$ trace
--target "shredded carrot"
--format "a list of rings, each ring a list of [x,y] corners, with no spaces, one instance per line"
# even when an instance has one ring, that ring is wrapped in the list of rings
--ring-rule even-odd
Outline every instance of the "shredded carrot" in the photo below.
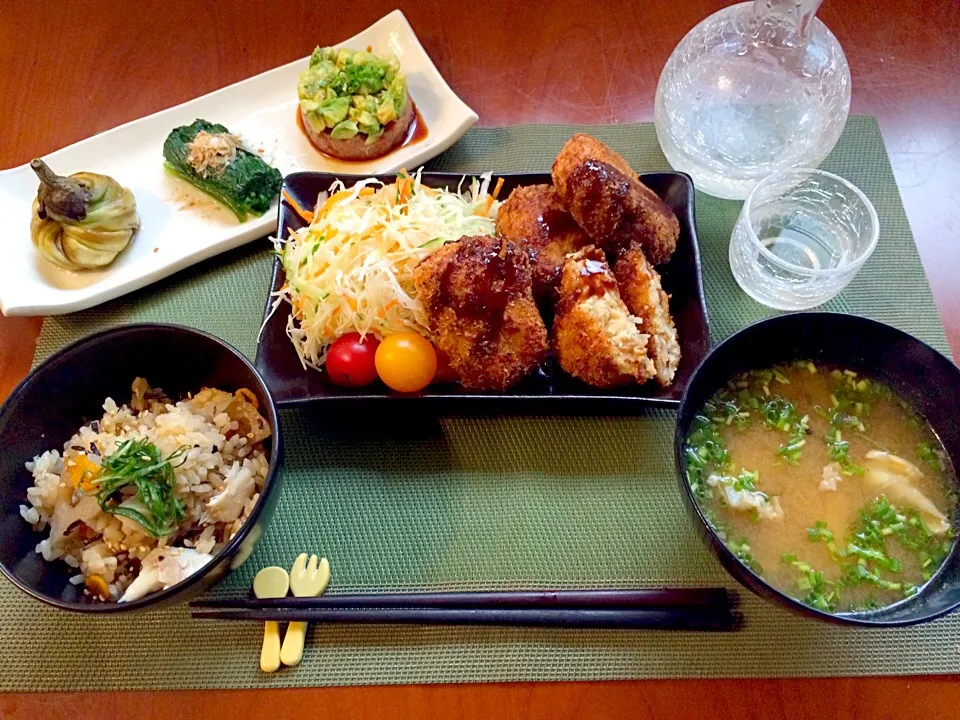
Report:
[[[101,599],[106,600],[110,598],[109,588],[105,580],[100,575],[91,575],[86,578],[84,584],[91,594],[97,594]]]
[[[458,185],[456,191],[422,187],[419,177],[400,171],[381,184],[354,186],[348,190],[339,181],[320,197],[312,227],[298,230],[287,244],[277,240],[274,245],[285,252],[288,288],[273,296],[286,303],[296,330],[291,337],[305,366],[322,367],[328,347],[341,334],[355,330],[385,335],[390,330],[418,327],[417,306],[410,306],[408,280],[418,260],[438,246],[462,228],[492,234],[498,201],[492,197],[499,179],[486,177],[473,181],[467,189]],[[507,196],[504,178],[498,194]]]
[[[478,216],[486,216],[489,212],[494,202],[502,188],[504,183],[504,177],[499,177],[492,193],[487,196],[484,206],[475,210],[474,214]]]
[[[71,459],[72,465],[68,464],[67,471],[67,478],[71,485],[76,489],[80,489],[85,492],[93,492],[96,488],[93,481],[100,473],[101,467],[87,458],[86,454],[81,454]]]
[[[393,299],[387,303],[381,308],[377,312],[378,317],[382,318],[393,307],[399,304],[397,299]]]
[[[340,309],[339,307],[335,307],[330,316],[329,321],[325,324],[323,333],[325,337],[331,337],[333,333],[332,327],[330,323],[334,320],[339,313]]]
[[[331,207],[342,199],[348,197],[352,194],[352,190],[345,189],[337,192],[328,198],[318,212],[318,216],[323,217]]]
[[[317,217],[324,217],[332,206],[341,200],[352,195],[353,190],[345,189],[335,193],[326,200],[324,204],[317,213]]]
[[[354,190],[351,188],[338,191],[328,198],[316,215],[321,218],[325,216],[331,207],[338,202],[353,195]],[[357,197],[364,197],[373,195],[376,191],[372,187],[366,186],[359,190]]]
[[[504,177],[499,177],[492,193],[487,196],[484,206],[475,210],[474,214],[478,216],[486,216],[489,212],[494,202],[502,188],[504,183]]]
[[[249,389],[244,387],[239,389],[235,392],[235,396],[251,404],[255,410],[259,408],[258,400],[255,394]]]
[[[314,212],[303,209],[285,189],[282,189],[281,192],[283,197],[294,210],[298,216],[299,216],[308,223],[312,223],[315,216]]]
[[[414,179],[407,174],[405,170],[401,170],[398,174],[396,185],[396,200],[397,204],[406,204],[412,198],[414,183]],[[400,212],[406,214],[406,208],[402,208]]]

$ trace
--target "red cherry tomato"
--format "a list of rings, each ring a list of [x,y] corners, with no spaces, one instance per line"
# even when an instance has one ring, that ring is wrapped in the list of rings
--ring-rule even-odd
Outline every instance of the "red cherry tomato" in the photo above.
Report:
[[[405,331],[386,336],[376,352],[376,369],[382,381],[393,390],[400,392],[416,392],[427,386],[434,377],[437,367],[436,351],[430,342],[415,332]]]
[[[338,338],[330,347],[326,361],[326,367],[329,378],[334,384],[345,387],[360,387],[368,385],[375,381],[377,377],[375,358],[379,342],[370,332],[362,338],[359,333],[349,333]]]

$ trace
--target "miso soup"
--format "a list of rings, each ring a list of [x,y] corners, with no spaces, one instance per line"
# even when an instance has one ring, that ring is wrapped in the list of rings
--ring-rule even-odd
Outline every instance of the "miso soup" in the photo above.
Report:
[[[692,424],[685,446],[688,481],[701,507],[720,536],[737,557],[776,588],[826,612],[857,612],[880,608],[916,595],[944,562],[955,540],[955,471],[934,432],[922,417],[884,385],[850,370],[804,361],[738,375],[709,400]]]

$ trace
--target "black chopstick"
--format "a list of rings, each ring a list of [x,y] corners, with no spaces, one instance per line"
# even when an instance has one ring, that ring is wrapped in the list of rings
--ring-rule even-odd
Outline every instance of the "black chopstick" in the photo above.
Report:
[[[705,606],[677,608],[625,608],[603,609],[535,608],[430,608],[414,607],[294,609],[264,608],[229,611],[223,610],[198,610],[191,614],[196,619],[263,621],[267,620],[336,623],[449,625],[490,625],[536,627],[609,629],[641,629],[731,631],[738,627],[738,619],[728,608]]]
[[[579,609],[602,608],[632,608],[727,607],[730,603],[730,596],[724,588],[666,588],[662,589],[613,589],[591,590],[479,592],[397,593],[330,594],[315,598],[282,598],[278,599],[224,598],[194,601],[189,605],[196,608],[243,609],[289,608],[295,609],[372,608],[488,608],[562,608]]]
[[[543,591],[403,593],[333,594],[315,598],[282,598],[278,599],[228,598],[193,601],[193,618],[206,619],[262,621],[266,620],[335,623],[432,624],[455,625],[498,625],[540,627],[684,629],[697,630],[731,630],[737,627],[738,619],[731,610],[732,597],[724,588],[665,588]]]

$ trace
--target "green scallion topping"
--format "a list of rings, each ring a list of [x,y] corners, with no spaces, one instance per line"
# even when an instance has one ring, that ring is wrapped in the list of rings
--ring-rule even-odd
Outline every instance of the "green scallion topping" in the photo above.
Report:
[[[120,443],[115,452],[103,458],[101,463],[102,471],[92,482],[96,487],[95,494],[102,510],[107,513],[126,517],[140,524],[147,533],[157,539],[173,532],[184,518],[185,512],[184,503],[176,496],[174,471],[171,462],[181,457],[189,448],[182,447],[164,459],[157,447],[146,439],[131,439]],[[122,505],[124,496],[131,497],[124,490],[131,486],[136,489],[136,500],[141,509]]]
[[[917,457],[933,469],[939,472],[945,472],[947,468],[946,458],[942,449],[930,441],[925,441],[918,444],[917,449]]]

